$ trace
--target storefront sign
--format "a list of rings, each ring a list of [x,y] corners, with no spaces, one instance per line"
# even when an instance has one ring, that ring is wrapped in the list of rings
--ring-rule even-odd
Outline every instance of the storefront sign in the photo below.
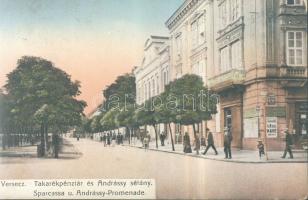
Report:
[[[267,112],[266,116],[269,117],[286,117],[286,108],[282,106],[278,106],[274,107],[267,107],[267,111],[266,114]]]
[[[244,109],[244,118],[251,118],[259,116],[258,115],[258,110],[257,112],[256,108],[247,108],[249,109]]]
[[[268,137],[270,138],[277,137],[277,117],[269,117],[265,118],[267,119],[266,128],[267,126],[266,130],[267,136]]]

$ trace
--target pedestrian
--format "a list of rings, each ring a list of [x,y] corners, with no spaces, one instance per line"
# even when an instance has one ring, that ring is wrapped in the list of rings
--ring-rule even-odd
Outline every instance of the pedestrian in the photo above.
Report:
[[[112,147],[115,147],[116,141],[116,134],[114,133],[112,133],[112,143],[111,141]]]
[[[107,144],[107,140],[106,133],[103,133],[103,138],[104,146],[105,148]]]
[[[116,138],[116,142],[119,146],[120,142],[120,133],[118,133]]]
[[[232,157],[231,153],[231,149],[232,135],[230,131],[230,128],[226,127],[225,126],[224,133],[224,147],[225,159],[231,159]]]
[[[143,144],[146,151],[149,147],[150,135],[148,134],[144,137],[143,142]]]
[[[58,158],[59,146],[59,138],[58,134],[54,134],[53,133],[52,138],[53,151],[55,158]]]
[[[192,153],[191,145],[190,142],[190,138],[187,132],[185,132],[184,139],[183,138],[184,142],[183,140],[184,150],[183,148],[184,153]]]
[[[288,152],[291,160],[292,158],[293,160],[293,156],[292,149],[293,141],[292,137],[287,129],[286,131],[285,129],[285,148],[283,156],[280,158],[285,158],[287,154]]]
[[[108,132],[107,137],[107,145],[110,146],[111,142],[111,137],[110,132]]]
[[[77,134],[77,141],[79,141],[79,134]]]
[[[164,146],[165,137],[166,137],[164,132],[163,130],[160,134],[161,147],[162,146]]]
[[[257,147],[259,152],[259,157],[261,160],[261,156],[264,155],[265,155],[264,147],[264,143],[263,145],[261,138],[260,140],[259,138]]]
[[[201,145],[199,134],[197,132],[195,140],[195,145],[196,155],[199,155],[199,152]]]
[[[204,152],[203,151],[203,155],[205,155],[209,149],[211,146],[215,152],[216,155],[218,155],[218,153],[214,144],[214,141],[212,132],[208,129],[207,128],[208,135],[207,140],[208,144]]]

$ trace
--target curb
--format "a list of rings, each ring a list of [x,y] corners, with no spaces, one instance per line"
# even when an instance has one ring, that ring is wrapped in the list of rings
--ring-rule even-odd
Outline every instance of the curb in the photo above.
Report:
[[[164,150],[156,149],[149,148],[148,150],[165,153],[175,154],[184,156],[188,156],[202,159],[219,161],[222,162],[240,163],[251,164],[264,164],[281,163],[308,163],[308,159],[307,161],[285,161],[281,160],[273,161],[275,160],[261,161],[244,161],[228,159],[224,159],[212,158],[201,156],[190,154],[186,154],[178,152],[172,151],[168,151]],[[124,144],[124,146],[136,148],[141,149],[145,149],[142,147],[134,146],[130,146],[126,144]]]

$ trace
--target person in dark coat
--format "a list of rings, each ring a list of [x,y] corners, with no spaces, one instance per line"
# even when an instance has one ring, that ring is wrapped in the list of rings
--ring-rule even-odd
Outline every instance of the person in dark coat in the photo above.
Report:
[[[214,141],[212,132],[209,131],[208,134],[207,140],[208,144],[204,152],[203,151],[203,155],[205,155],[209,149],[211,146],[215,152],[216,155],[218,155],[218,153],[214,144]]]
[[[107,144],[107,140],[106,133],[104,133],[103,136],[104,148]]]
[[[283,156],[280,158],[285,158],[287,154],[288,152],[289,154],[291,159],[293,159],[293,156],[291,144],[292,146],[293,144],[292,136],[289,134],[288,130],[285,131],[286,136],[285,140],[286,144]]]
[[[164,146],[164,143],[166,135],[165,134],[163,130],[160,134],[161,147],[162,146]]]
[[[264,147],[264,143],[263,145],[261,138],[260,140],[259,138],[257,148],[258,148],[259,154],[260,160],[263,154],[264,156],[265,154]]]
[[[190,142],[190,138],[187,132],[186,131],[183,139],[184,141],[183,140],[184,147],[184,151],[183,149],[184,153],[192,153],[191,145]]]
[[[59,149],[59,145],[60,141],[58,134],[53,134],[52,137],[52,143],[54,151],[54,154],[55,158],[58,158]]]
[[[232,157],[231,152],[231,148],[232,136],[230,130],[231,129],[226,127],[224,131],[225,131],[224,138],[224,147],[225,159],[229,158],[230,160]]]
[[[110,146],[111,142],[111,136],[109,132],[107,135],[107,145]]]

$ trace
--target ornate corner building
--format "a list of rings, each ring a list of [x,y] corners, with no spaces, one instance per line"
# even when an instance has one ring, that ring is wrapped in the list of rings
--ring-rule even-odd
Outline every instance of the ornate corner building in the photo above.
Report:
[[[222,131],[224,127],[230,127],[233,137],[233,147],[248,149],[255,149],[258,138],[267,139],[268,148],[272,150],[283,148],[284,129],[293,132],[298,146],[302,137],[307,137],[308,114],[307,73],[307,8],[306,1],[299,0],[187,0],[171,15],[166,24],[170,32],[170,66],[169,75],[171,80],[178,78],[187,73],[193,73],[201,76],[205,84],[221,97],[217,108],[218,112],[211,121],[201,123],[198,128],[201,134],[205,133],[205,127],[209,127],[213,131],[216,142],[221,145],[223,137]],[[181,127],[179,131],[190,131],[188,127]]]

